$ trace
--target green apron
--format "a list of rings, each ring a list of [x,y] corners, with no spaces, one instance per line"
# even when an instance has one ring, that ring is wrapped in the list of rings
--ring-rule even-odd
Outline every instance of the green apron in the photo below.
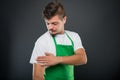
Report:
[[[45,80],[74,80],[74,66],[73,65],[61,64],[56,64],[58,65],[51,66],[45,69],[45,76],[44,74]],[[56,41],[55,37],[53,35],[54,44],[55,42],[56,52],[56,56],[70,56],[74,54],[74,45],[72,40],[68,35],[66,32],[67,37],[68,37],[72,44],[73,45],[67,45],[57,44]]]

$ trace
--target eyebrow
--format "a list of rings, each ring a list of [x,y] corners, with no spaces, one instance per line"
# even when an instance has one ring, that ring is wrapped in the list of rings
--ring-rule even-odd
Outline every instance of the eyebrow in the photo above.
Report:
[[[58,24],[58,22],[53,22],[50,24]]]
[[[47,24],[58,24],[58,22],[50,22],[52,23],[47,22]]]

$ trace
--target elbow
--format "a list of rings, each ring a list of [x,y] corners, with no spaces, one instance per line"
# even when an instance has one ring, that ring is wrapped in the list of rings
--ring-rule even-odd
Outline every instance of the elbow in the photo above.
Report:
[[[76,51],[76,53],[78,57],[75,65],[82,65],[87,64],[87,60],[88,62],[87,57],[85,50],[83,49],[79,49],[81,50]]]
[[[33,76],[33,80],[44,80],[44,74],[36,73],[34,73]]]
[[[84,64],[87,64],[87,60],[88,62],[87,58],[87,56],[84,61]]]
[[[82,64],[87,64],[87,56],[85,56],[82,61]]]
[[[87,64],[87,58],[83,59],[85,60],[80,61],[79,65],[83,65]]]
[[[87,64],[87,60],[88,62],[86,52],[84,52],[83,61],[82,59],[83,63],[83,64]]]
[[[82,65],[87,64],[87,56],[86,56],[83,58],[79,59],[78,63],[74,64],[77,65]]]
[[[33,78],[33,80],[40,80],[40,76],[35,75]]]
[[[40,78],[38,76],[34,75],[33,78],[33,80],[38,80]]]
[[[82,61],[82,64],[87,64],[88,59],[87,61],[87,55],[85,54],[81,61]]]
[[[33,80],[40,80],[45,77],[42,76],[42,75],[34,73],[33,76]]]

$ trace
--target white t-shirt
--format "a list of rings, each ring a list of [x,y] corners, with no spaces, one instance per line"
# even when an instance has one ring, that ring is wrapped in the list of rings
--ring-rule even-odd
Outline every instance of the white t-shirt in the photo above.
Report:
[[[45,52],[48,52],[53,54],[56,55],[56,50],[54,42],[52,37],[48,31],[47,32],[42,35],[42,36],[38,38],[36,42],[31,56],[30,63],[33,63],[31,64],[36,63],[37,63],[36,60],[38,56],[45,56]],[[71,31],[65,30],[65,31],[69,36],[72,40],[74,44],[74,51],[75,51],[80,48],[83,48],[80,36],[76,33]],[[68,45],[72,45],[71,41],[67,36],[65,33],[63,34],[57,34],[55,37],[57,44]]]

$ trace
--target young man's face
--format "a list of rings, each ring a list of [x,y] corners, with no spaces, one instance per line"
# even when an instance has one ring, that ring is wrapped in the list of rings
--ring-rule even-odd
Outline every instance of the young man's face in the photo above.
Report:
[[[52,35],[59,34],[63,34],[64,32],[64,25],[66,21],[66,17],[65,17],[62,19],[57,15],[48,20],[46,18],[45,21],[47,28],[51,35],[52,33]]]

